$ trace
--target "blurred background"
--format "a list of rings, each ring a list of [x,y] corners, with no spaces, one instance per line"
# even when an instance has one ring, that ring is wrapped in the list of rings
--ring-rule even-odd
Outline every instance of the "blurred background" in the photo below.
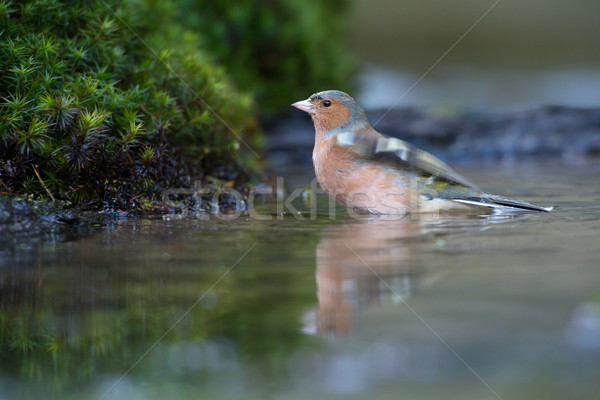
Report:
[[[177,24],[199,35],[198,45],[218,64],[222,65],[239,88],[255,96],[262,119],[271,120],[289,111],[289,103],[321,90],[335,88],[353,93],[367,108],[448,106],[474,108],[498,107],[511,109],[546,104],[592,107],[600,104],[600,26],[597,22],[600,4],[591,0],[560,1],[524,0],[459,0],[451,2],[438,1],[337,0],[328,2],[290,0],[255,3],[247,0],[214,2],[187,0],[170,2],[148,2],[148,17],[159,25]]]
[[[451,2],[406,0],[400,1],[373,0],[369,1],[358,0],[350,3],[351,17],[350,29],[351,47],[362,68],[359,74],[360,98],[367,107],[387,107],[393,104],[401,106],[431,106],[443,104],[472,107],[527,107],[542,104],[558,104],[587,107],[596,107],[600,103],[600,25],[597,21],[600,10],[600,3],[589,0],[562,1],[522,0],[460,0]],[[408,91],[425,73],[425,77],[414,87]]]

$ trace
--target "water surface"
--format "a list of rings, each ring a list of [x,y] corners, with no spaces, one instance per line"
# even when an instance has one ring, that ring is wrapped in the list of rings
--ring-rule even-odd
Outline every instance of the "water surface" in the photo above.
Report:
[[[352,219],[340,208],[331,216],[326,197],[318,198],[318,211],[312,220],[302,197],[292,203],[302,214],[279,214],[271,201],[257,207],[270,220],[178,217],[149,220],[120,220],[64,242],[50,240],[38,245],[17,246],[4,251],[0,266],[0,398],[152,399],[161,398],[265,399],[364,398],[551,399],[595,397],[600,389],[600,161],[588,161],[574,166],[552,159],[546,162],[463,167],[458,170],[491,192],[558,207],[553,213],[524,213],[484,216],[433,216],[390,221],[380,218]]]

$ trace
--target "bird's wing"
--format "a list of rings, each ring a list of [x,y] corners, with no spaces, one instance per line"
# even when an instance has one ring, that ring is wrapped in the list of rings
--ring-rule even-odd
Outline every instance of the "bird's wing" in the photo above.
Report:
[[[472,205],[494,208],[508,208],[541,211],[550,211],[553,207],[542,207],[523,201],[490,194],[484,192],[464,177],[453,170],[445,163],[429,153],[419,149],[412,145],[399,139],[386,137],[373,131],[362,135],[350,132],[337,134],[338,145],[345,147],[347,151],[365,162],[373,162],[412,172],[418,186],[418,193],[425,197],[446,199]]]
[[[479,190],[474,184],[456,172],[441,160],[429,153],[419,149],[409,143],[396,138],[391,138],[378,134],[362,135],[351,132],[345,132],[337,135],[337,140],[339,145],[347,147],[348,151],[363,159],[382,163],[406,170],[411,170],[424,179],[434,180]]]

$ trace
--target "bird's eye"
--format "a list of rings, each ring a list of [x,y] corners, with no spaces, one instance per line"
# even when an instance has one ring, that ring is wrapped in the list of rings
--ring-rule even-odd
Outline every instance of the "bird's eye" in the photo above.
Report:
[[[330,100],[325,100],[323,103],[324,106],[327,107],[331,106],[331,104],[332,104]]]

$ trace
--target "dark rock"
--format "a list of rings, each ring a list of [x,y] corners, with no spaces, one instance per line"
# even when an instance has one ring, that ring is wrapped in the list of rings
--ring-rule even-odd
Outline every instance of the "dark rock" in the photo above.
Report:
[[[64,205],[59,202],[36,201],[27,198],[0,196],[0,255],[22,250],[36,244],[68,241],[72,238],[92,233],[96,231],[107,222],[107,218],[99,214],[66,209]],[[3,260],[0,256],[0,268]]]
[[[536,156],[546,156],[550,155],[569,156],[575,154],[583,156],[596,156],[600,151],[600,109],[585,109],[557,106],[546,106],[536,109],[514,112],[472,111],[456,115],[437,117],[423,111],[406,110],[376,111],[368,112],[368,118],[373,123],[381,119],[375,126],[377,130],[402,139],[433,152],[446,159],[512,159]]]

